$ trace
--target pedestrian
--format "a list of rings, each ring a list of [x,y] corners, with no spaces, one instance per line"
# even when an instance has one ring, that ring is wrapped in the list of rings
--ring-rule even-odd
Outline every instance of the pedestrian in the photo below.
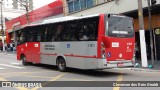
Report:
[[[141,58],[140,53],[140,49],[138,47],[137,43],[135,43],[135,52],[136,60],[140,60],[140,56]]]
[[[10,44],[7,44],[7,51],[10,52],[11,51],[10,46]]]
[[[13,49],[13,53],[14,51],[15,53],[16,49],[14,42],[12,43]]]
[[[12,53],[13,50],[13,43],[10,43],[10,47]]]
[[[7,52],[7,44],[5,44],[5,49]]]

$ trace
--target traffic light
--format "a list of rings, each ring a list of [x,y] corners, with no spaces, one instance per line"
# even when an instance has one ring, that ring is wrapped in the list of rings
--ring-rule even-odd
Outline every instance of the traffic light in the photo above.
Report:
[[[155,0],[151,0],[151,5],[154,6],[155,5],[157,1]]]

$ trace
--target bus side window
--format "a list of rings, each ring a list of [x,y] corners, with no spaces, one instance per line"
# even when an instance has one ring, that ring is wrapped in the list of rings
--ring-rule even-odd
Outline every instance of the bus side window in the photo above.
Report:
[[[82,21],[80,25],[81,25],[80,28],[79,33],[78,37],[79,35],[79,40],[84,41],[89,39],[88,34],[88,28],[85,22],[82,23]]]
[[[20,42],[23,43],[24,43],[25,39],[25,37],[24,32],[21,32],[20,37]]]
[[[55,36],[56,38],[55,39],[56,41],[60,41],[61,40],[61,36],[63,27],[62,25],[58,25],[57,28],[57,30]]]
[[[30,32],[29,30],[29,37],[28,41],[31,42],[33,42],[34,38],[35,35],[33,34],[35,34],[32,29]]]
[[[41,34],[37,34],[37,41],[40,42],[41,40]]]
[[[85,40],[89,41],[92,41],[97,40],[98,28],[96,18],[95,20],[93,19],[86,19],[88,20],[81,21],[79,24],[78,36],[78,40],[83,41],[87,41]]]
[[[47,36],[48,30],[47,32],[47,28],[46,26],[44,33],[44,40],[42,41],[46,42],[47,40]]]

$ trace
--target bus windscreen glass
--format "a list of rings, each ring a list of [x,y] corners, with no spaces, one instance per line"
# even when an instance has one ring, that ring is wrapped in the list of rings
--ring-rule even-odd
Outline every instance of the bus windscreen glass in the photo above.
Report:
[[[107,31],[107,35],[110,37],[116,37],[123,38],[130,37],[134,37],[134,32],[132,19],[128,17],[115,15],[110,15],[110,17],[108,17],[108,21],[107,24],[109,24],[105,26],[107,26],[106,31]]]

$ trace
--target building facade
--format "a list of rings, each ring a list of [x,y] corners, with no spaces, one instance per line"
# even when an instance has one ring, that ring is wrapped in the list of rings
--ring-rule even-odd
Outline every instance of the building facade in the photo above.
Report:
[[[25,19],[26,8],[27,4],[29,8],[29,12],[32,12],[30,11],[38,9],[40,8],[51,3],[55,1],[62,1],[60,0],[42,0],[44,1],[36,0],[18,0],[18,3],[17,0],[1,0],[0,1],[2,1],[2,10],[3,18],[2,16],[3,20],[4,29],[5,31],[5,22],[9,21],[7,20],[12,20],[9,22],[14,22],[12,21],[16,19],[14,18],[22,17],[22,15]],[[39,14],[43,16],[38,19],[37,17],[34,21],[38,20],[43,17],[43,18],[46,17],[47,17],[47,15],[52,11],[50,11],[46,13],[46,15]],[[0,42],[2,39],[2,35],[0,31]],[[8,29],[8,24],[7,27]],[[1,25],[0,28],[1,30]],[[43,9],[42,11],[44,11]]]
[[[95,14],[105,13],[122,14],[129,16],[134,18],[134,27],[136,34],[136,42],[140,45],[139,35],[139,31],[138,14],[138,1],[136,0],[63,0],[64,11],[64,15],[67,16],[83,16]],[[156,5],[151,7],[152,17],[152,21],[153,35],[154,47],[155,59],[160,60],[160,24],[160,0],[156,0]],[[149,25],[148,8],[148,0],[142,0],[143,7],[144,25],[145,33],[148,57],[149,61],[151,59],[150,55],[151,51],[150,46],[150,34]]]
[[[15,31],[19,29],[24,27],[29,24],[42,23],[43,21],[44,20],[52,18],[61,17],[63,16],[63,4],[61,0],[57,0],[40,8],[33,10],[28,13],[28,17],[27,18],[26,14],[24,14],[20,16],[8,21],[5,23],[6,27],[6,42],[9,43],[14,40],[14,34],[15,36],[14,31]]]

